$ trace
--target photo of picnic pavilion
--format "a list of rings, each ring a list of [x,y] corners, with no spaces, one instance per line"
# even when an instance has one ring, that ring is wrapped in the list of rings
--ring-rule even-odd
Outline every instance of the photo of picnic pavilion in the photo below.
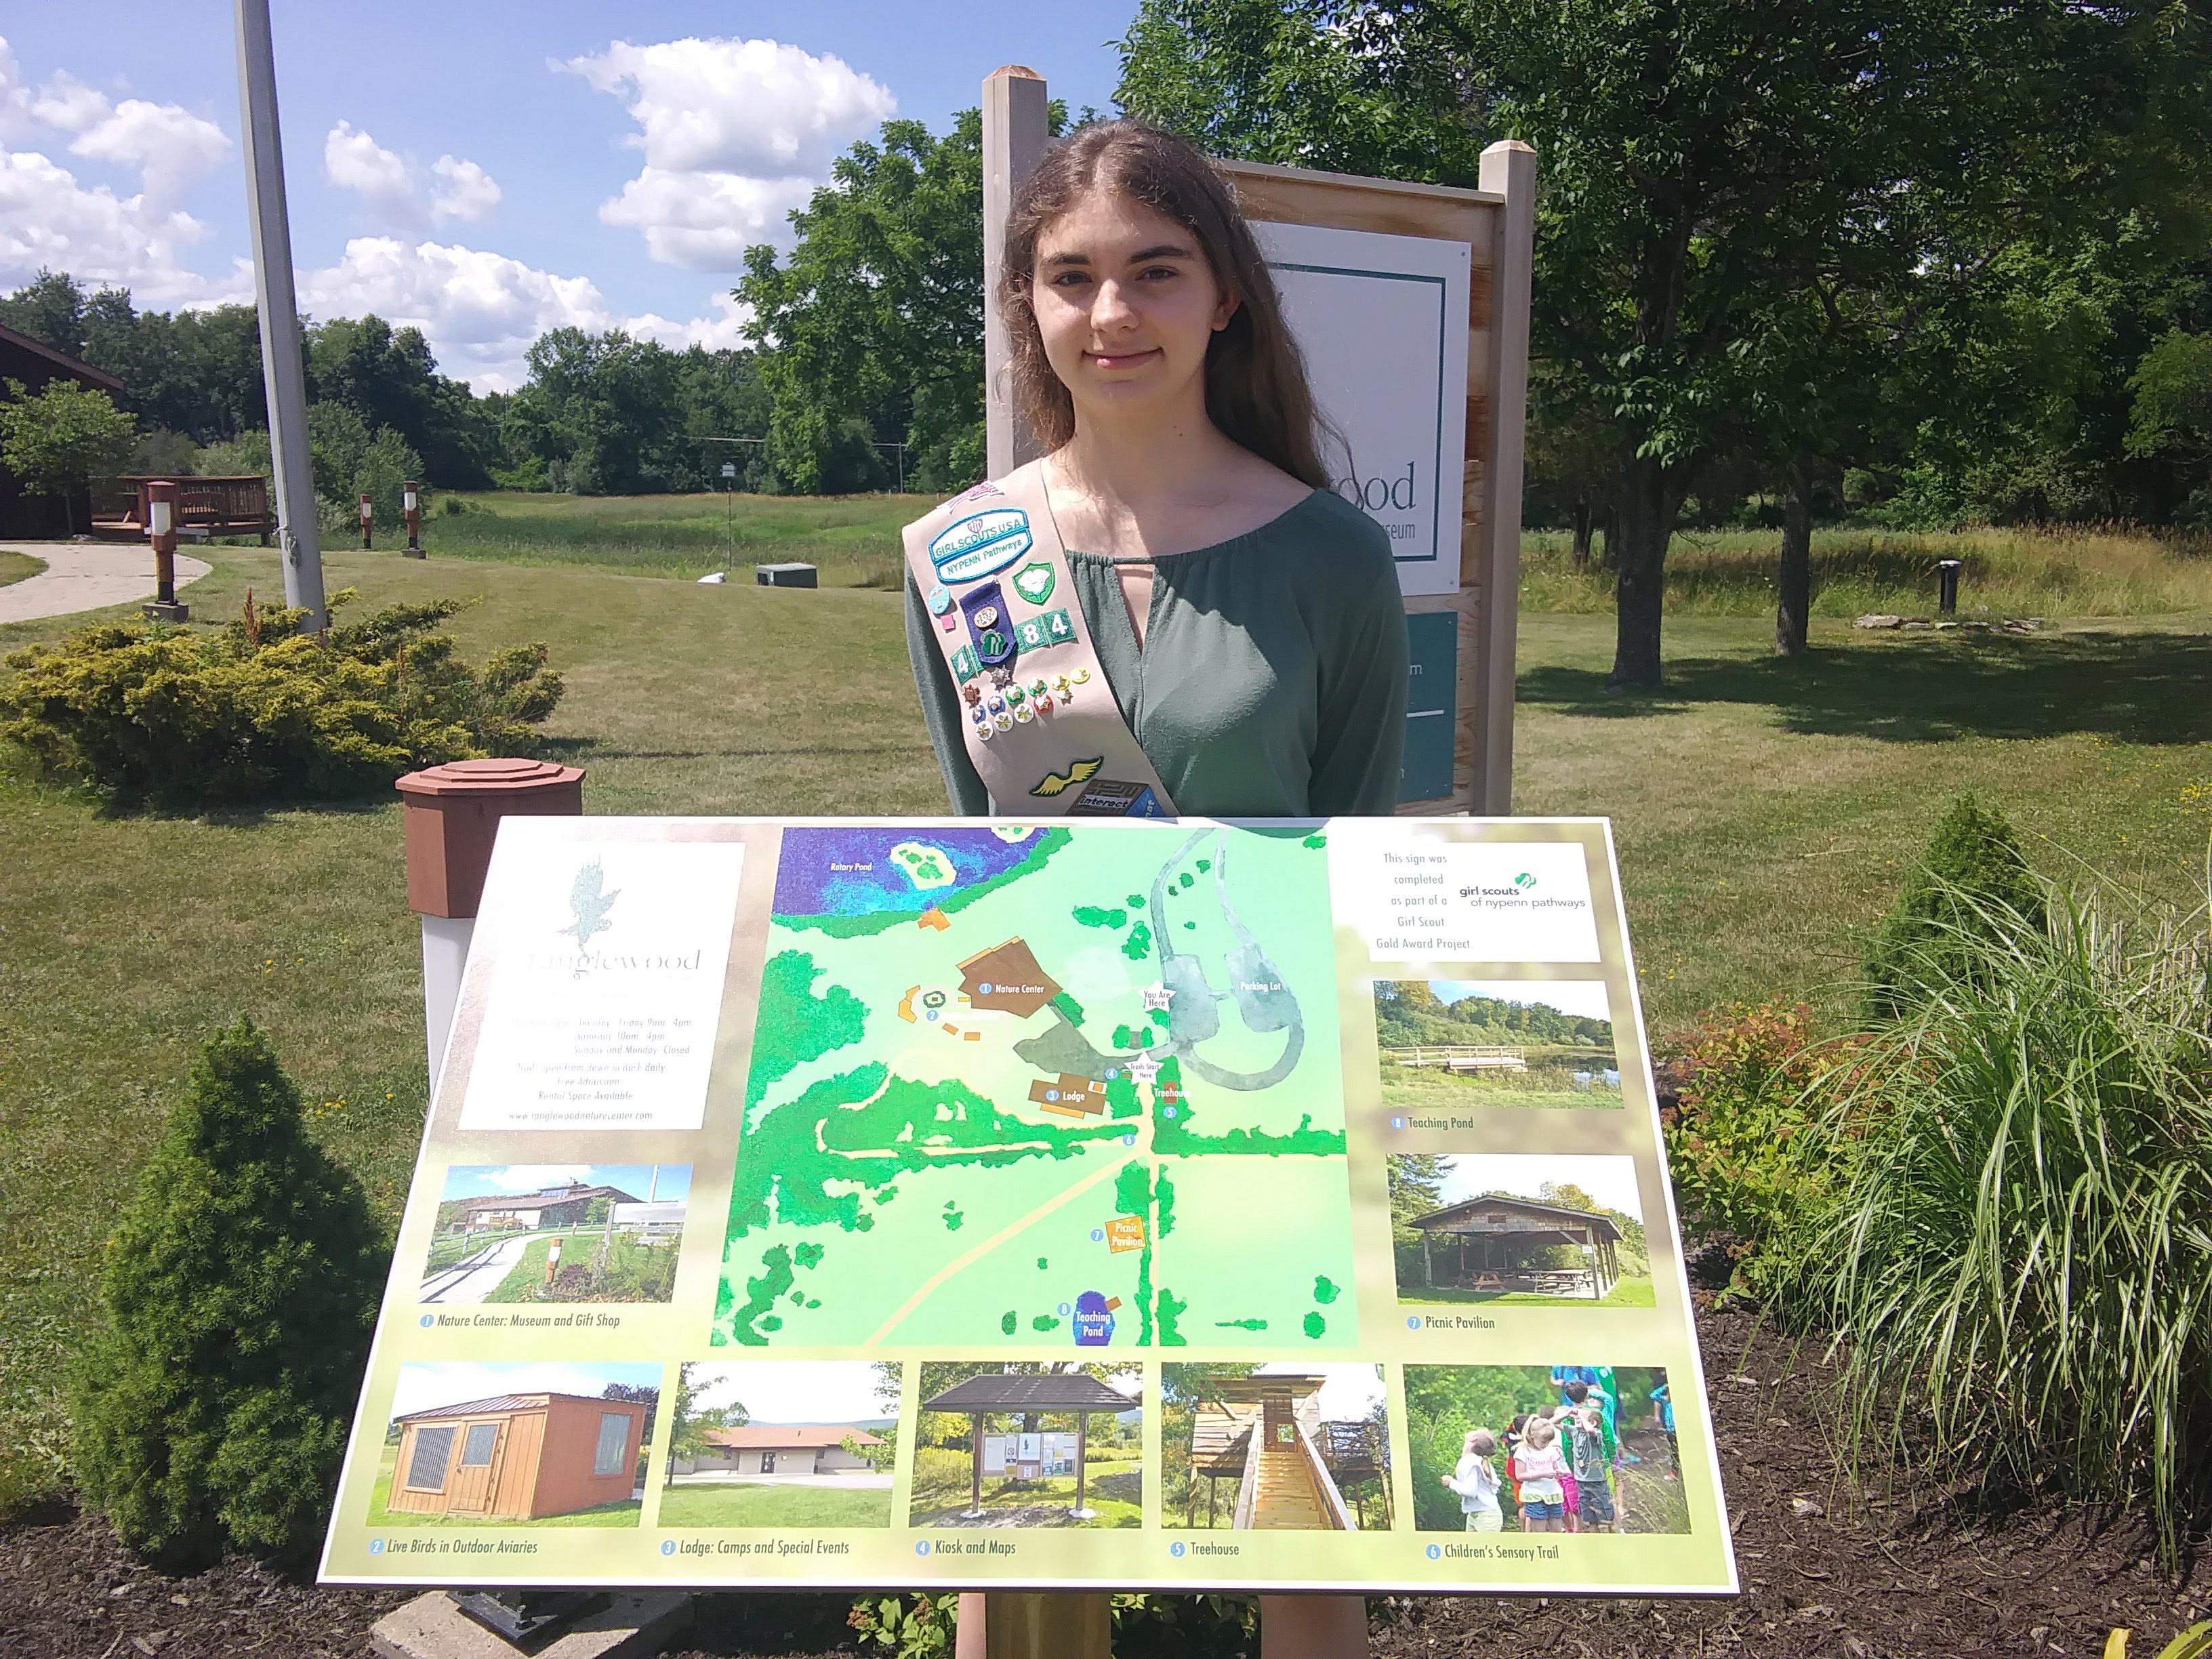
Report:
[[[1622,1233],[1609,1217],[1511,1195],[1492,1194],[1411,1218],[1408,1224],[1422,1232],[1420,1286],[1499,1294],[1525,1294],[1603,1301],[1623,1278],[1619,1251]],[[1529,1259],[1562,1245],[1573,1247],[1583,1258],[1579,1265],[1539,1265]],[[1416,1288],[1401,1285],[1401,1297]]]

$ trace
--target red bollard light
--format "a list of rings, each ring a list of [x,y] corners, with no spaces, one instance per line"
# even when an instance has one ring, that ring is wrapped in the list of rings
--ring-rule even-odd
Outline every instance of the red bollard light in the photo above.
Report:
[[[403,508],[407,533],[406,547],[403,550],[404,556],[419,559],[425,558],[426,555],[419,542],[420,511],[419,487],[416,481],[405,481],[403,489]]]
[[[189,608],[175,600],[175,559],[178,485],[173,481],[154,480],[143,486],[147,507],[147,531],[155,556],[157,591],[154,600],[143,607],[143,614],[152,619],[177,623],[189,619]]]
[[[362,536],[362,544],[364,550],[371,550],[372,503],[370,495],[363,492],[359,497],[359,517]]]

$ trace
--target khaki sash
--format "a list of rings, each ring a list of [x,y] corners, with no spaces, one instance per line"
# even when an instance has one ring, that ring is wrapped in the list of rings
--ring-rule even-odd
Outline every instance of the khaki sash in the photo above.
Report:
[[[962,729],[969,757],[1000,814],[1015,817],[1096,816],[1156,817],[1173,816],[1174,805],[1121,713],[1097,659],[1035,462],[999,481],[979,483],[903,529],[907,567],[931,617],[933,635],[962,699]]]

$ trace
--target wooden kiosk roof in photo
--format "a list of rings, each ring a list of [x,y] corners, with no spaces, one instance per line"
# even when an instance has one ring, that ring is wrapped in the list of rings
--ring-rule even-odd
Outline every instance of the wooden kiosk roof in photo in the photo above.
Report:
[[[1094,1412],[1120,1413],[1139,1408],[1141,1402],[1084,1373],[986,1373],[971,1376],[923,1402],[920,1410],[963,1413],[971,1415],[971,1503],[961,1518],[979,1521],[988,1516],[981,1496],[984,1457],[985,1419],[992,1413],[1073,1413],[1078,1417],[1075,1501],[1070,1514],[1079,1521],[1096,1517],[1086,1501],[1087,1419]]]

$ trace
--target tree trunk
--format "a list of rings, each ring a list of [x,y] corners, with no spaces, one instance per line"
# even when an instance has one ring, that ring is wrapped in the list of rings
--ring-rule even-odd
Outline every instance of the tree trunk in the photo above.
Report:
[[[1810,532],[1809,466],[1802,457],[1792,460],[1789,471],[1778,576],[1775,644],[1776,653],[1787,657],[1798,656],[1807,649],[1810,585],[1809,550]]]
[[[1615,499],[1607,502],[1603,522],[1602,549],[1601,558],[1601,568],[1609,570],[1618,570],[1621,538],[1621,513],[1619,501]]]
[[[1619,509],[1621,534],[1617,565],[1617,654],[1607,684],[1611,690],[1657,689],[1662,683],[1661,646],[1665,557],[1680,500],[1680,487],[1659,461],[1640,458],[1631,462],[1624,473]]]
[[[1587,570],[1591,556],[1592,525],[1593,516],[1591,506],[1587,495],[1577,495],[1573,512],[1572,568],[1578,574]]]

